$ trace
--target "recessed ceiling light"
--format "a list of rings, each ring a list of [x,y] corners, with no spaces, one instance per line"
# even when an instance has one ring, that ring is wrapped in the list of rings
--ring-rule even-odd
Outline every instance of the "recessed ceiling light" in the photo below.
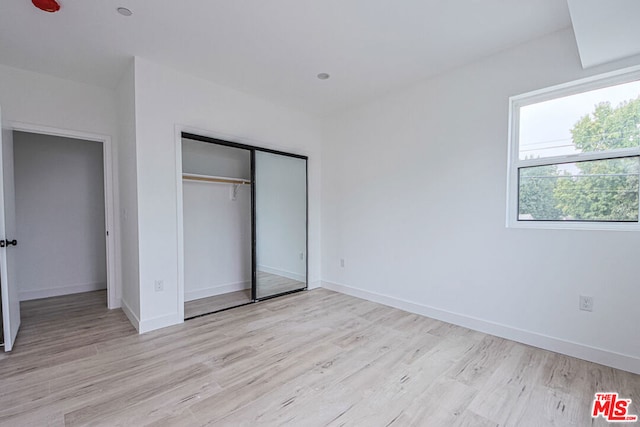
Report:
[[[127,8],[123,7],[118,7],[117,10],[118,13],[124,16],[130,16],[133,14],[131,10]]]
[[[330,78],[330,75],[327,73],[319,73],[317,76],[317,78],[322,80],[326,80]]]

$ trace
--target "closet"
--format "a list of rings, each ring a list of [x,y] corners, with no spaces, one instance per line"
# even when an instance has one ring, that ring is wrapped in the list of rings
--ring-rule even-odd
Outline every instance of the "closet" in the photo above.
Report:
[[[286,294],[307,289],[307,157],[183,133],[182,138],[182,210],[185,319],[191,318]]]

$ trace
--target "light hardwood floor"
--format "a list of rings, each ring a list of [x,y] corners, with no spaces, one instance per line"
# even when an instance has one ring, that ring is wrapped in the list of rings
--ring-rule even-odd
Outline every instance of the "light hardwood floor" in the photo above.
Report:
[[[192,320],[183,324],[138,336],[121,311],[104,309],[104,291],[23,303],[23,326],[12,354],[0,355],[0,424],[13,426],[102,425],[252,426],[256,425],[331,426],[585,426],[593,424],[589,413],[595,391],[617,391],[624,397],[634,399],[631,413],[640,414],[640,376],[538,349],[318,288]],[[608,425],[601,418],[594,425]]]
[[[247,290],[242,290],[200,299],[185,302],[184,309],[184,318],[186,319],[234,307],[235,307],[252,302],[251,295],[251,289]]]

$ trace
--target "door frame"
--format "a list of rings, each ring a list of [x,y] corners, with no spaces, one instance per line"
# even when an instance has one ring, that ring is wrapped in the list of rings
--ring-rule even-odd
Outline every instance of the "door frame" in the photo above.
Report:
[[[120,308],[121,302],[116,287],[117,270],[116,259],[116,238],[114,201],[112,140],[110,136],[99,134],[72,130],[15,121],[6,121],[3,127],[8,130],[68,138],[101,143],[103,150],[103,175],[104,189],[105,221],[106,261],[107,285],[107,307],[111,309]]]

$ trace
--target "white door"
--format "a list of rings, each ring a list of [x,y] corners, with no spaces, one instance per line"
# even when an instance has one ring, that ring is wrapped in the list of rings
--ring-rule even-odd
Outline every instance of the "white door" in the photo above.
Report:
[[[0,178],[2,185],[0,185],[0,288],[2,303],[2,319],[4,346],[5,351],[11,351],[17,335],[20,324],[20,307],[15,265],[16,226],[15,221],[15,200],[13,154],[13,134],[11,130],[2,129],[0,140]]]

